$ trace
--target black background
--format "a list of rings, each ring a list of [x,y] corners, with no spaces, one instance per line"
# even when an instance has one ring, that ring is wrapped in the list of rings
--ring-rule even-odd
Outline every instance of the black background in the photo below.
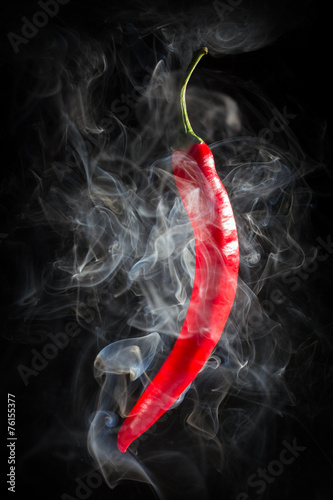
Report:
[[[207,57],[202,60],[202,67],[221,69],[236,77],[254,81],[280,110],[287,104],[288,111],[298,116],[290,125],[306,154],[326,165],[307,179],[314,194],[312,214],[313,240],[320,236],[325,242],[332,233],[332,204],[333,198],[331,97],[332,23],[328,5],[321,2],[311,2],[305,7],[298,5],[302,24],[283,35],[269,46],[252,53],[232,55],[217,59]],[[49,439],[48,428],[60,429],[62,425],[58,422],[57,407],[59,401],[55,396],[54,405],[46,407],[41,404],[43,391],[53,391],[57,395],[67,383],[66,354],[57,358],[52,366],[26,388],[17,373],[15,367],[24,354],[25,347],[3,337],[1,347],[2,361],[1,368],[2,403],[1,421],[6,417],[6,393],[15,394],[17,403],[17,455],[19,462],[16,479],[17,489],[16,498],[22,500],[28,493],[34,498],[59,498],[66,492],[75,497],[76,479],[81,472],[65,460],[58,459],[51,449],[42,447],[30,460],[29,453],[32,448]],[[333,477],[332,434],[332,353],[329,347],[330,343],[325,341],[314,357],[305,385],[312,390],[298,394],[298,403],[292,416],[281,427],[281,437],[288,427],[290,436],[296,436],[298,442],[307,448],[300,458],[281,479],[282,484],[289,483],[288,493],[282,497],[293,499],[325,500],[330,497]],[[20,2],[16,1],[1,6],[2,67],[1,174],[4,180],[7,176],[7,170],[20,171],[20,160],[16,137],[12,136],[7,126],[11,111],[12,87],[15,56],[6,36],[9,30],[19,32],[20,18],[36,11],[36,2]],[[321,264],[310,284],[312,296],[318,303],[318,321],[322,338],[332,338],[332,257]],[[92,33],[98,28],[105,2],[72,2],[60,8],[61,12],[54,23],[63,23],[70,27]],[[155,497],[149,487],[138,483],[126,483],[111,491],[104,485],[92,491],[90,499],[147,499]],[[10,303],[15,291],[16,270],[10,267],[5,237],[1,245],[3,304]],[[2,216],[0,233],[11,234],[16,221],[15,216],[21,208],[18,198],[12,199],[10,193],[1,199]],[[252,498],[280,499],[278,480],[275,488],[267,497],[256,495]],[[9,466],[5,463],[1,471],[2,495],[7,493],[5,475]],[[212,498],[229,498],[226,491],[214,492],[214,478],[212,478],[211,491]],[[1,452],[6,462],[6,426],[3,428],[1,443]],[[75,452],[79,447],[75,437],[64,448],[64,454],[72,448]],[[82,456],[80,465],[89,472],[89,459],[87,454]],[[119,2],[118,10],[125,9],[125,3]],[[180,1],[174,9],[186,8]],[[7,309],[5,305],[2,312],[4,323]],[[263,2],[263,8],[269,6],[269,2]]]

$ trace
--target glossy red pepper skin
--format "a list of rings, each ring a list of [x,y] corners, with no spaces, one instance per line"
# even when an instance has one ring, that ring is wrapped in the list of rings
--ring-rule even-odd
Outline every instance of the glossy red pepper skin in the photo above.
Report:
[[[203,142],[191,144],[187,150],[179,149],[173,152],[173,170],[178,190],[192,225],[195,239],[195,273],[193,289],[185,319],[179,335],[169,355],[159,371],[143,393],[123,423],[118,434],[117,443],[119,451],[125,452],[130,443],[152,426],[174,403],[191,383],[203,367],[220,338],[234,302],[237,286],[239,262],[239,249],[236,225],[229,197],[216,171],[213,154],[208,146]]]

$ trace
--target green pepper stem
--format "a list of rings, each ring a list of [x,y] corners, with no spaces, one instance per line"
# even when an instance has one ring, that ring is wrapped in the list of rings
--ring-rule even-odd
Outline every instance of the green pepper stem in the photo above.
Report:
[[[181,86],[180,97],[180,101],[181,115],[183,126],[184,126],[185,134],[190,134],[196,138],[199,142],[203,142],[203,140],[195,134],[190,123],[187,111],[186,102],[186,90],[188,82],[194,70],[202,57],[208,53],[207,47],[203,47],[194,55],[187,69],[186,74]]]

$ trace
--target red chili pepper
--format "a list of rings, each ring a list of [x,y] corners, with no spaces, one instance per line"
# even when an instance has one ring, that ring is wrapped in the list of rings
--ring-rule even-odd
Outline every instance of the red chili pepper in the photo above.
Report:
[[[191,145],[186,149],[178,149],[173,152],[173,171],[179,192],[192,225],[195,239],[195,273],[193,289],[185,319],[179,335],[169,355],[160,369],[132,409],[119,430],[117,441],[118,448],[121,452],[125,452],[130,443],[152,426],[174,403],[192,382],[203,367],[220,338],[234,301],[238,279],[239,253],[237,231],[232,209],[228,195],[215,169],[214,157],[209,147],[194,134],[189,122],[186,109],[185,94],[187,83],[196,65],[208,49],[204,48],[193,58],[181,91],[181,108],[186,137],[191,136]]]

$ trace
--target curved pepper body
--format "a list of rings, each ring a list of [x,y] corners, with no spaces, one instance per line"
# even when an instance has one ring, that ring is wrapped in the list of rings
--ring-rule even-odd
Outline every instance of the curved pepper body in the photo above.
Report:
[[[196,377],[209,357],[220,338],[234,301],[237,285],[239,261],[239,252],[237,231],[232,209],[228,195],[216,171],[213,154],[205,142],[192,144],[187,150],[177,150],[173,152],[173,170],[178,190],[192,225],[195,239],[195,274],[192,293],[186,316],[179,335],[169,355],[159,371],[143,393],[123,423],[118,434],[117,444],[120,451],[125,452],[129,444],[149,428],[170,408]]]

